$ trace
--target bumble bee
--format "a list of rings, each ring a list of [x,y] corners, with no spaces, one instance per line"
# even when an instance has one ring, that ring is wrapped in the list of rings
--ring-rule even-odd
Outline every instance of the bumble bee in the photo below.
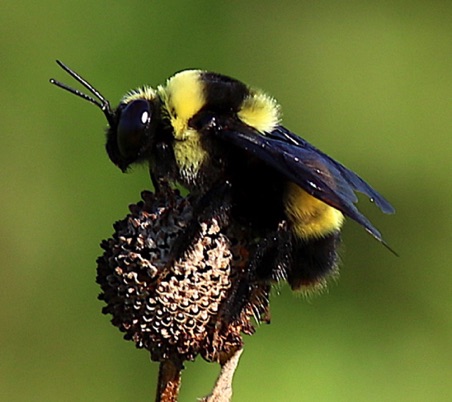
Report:
[[[167,80],[166,84],[153,88],[146,86],[132,91],[125,95],[116,109],[112,109],[108,100],[82,77],[61,62],[56,61],[62,68],[94,95],[90,96],[53,79],[52,83],[96,105],[103,111],[108,123],[106,149],[111,161],[124,172],[134,163],[147,162],[156,192],[162,191],[168,183],[177,183],[187,188],[196,200],[193,222],[187,229],[185,240],[178,242],[180,253],[196,231],[201,221],[219,215],[244,226],[257,241],[251,264],[257,278],[270,281],[279,275],[285,277],[294,290],[317,284],[337,268],[341,229],[345,216],[355,220],[376,239],[388,247],[380,233],[354,205],[357,201],[355,191],[363,193],[385,213],[394,213],[392,205],[356,174],[280,124],[280,106],[272,97],[237,80],[220,74],[199,70],[181,71]]]

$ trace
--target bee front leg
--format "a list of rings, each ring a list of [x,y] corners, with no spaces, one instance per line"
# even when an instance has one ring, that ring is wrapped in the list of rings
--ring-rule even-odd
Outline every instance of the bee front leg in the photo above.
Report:
[[[192,200],[193,210],[192,218],[183,232],[175,241],[172,248],[171,253],[173,260],[178,260],[183,256],[196,241],[199,237],[202,223],[206,222],[210,222],[214,219],[216,219],[220,227],[225,227],[229,223],[232,204],[231,183],[227,181],[215,185],[204,194],[197,197],[194,196]]]

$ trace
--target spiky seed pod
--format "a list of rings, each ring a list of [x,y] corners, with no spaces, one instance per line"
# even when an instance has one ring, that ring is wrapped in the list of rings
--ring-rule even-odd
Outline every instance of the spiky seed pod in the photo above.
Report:
[[[248,270],[248,259],[249,253],[247,241],[236,228],[221,228],[215,218],[208,222],[201,222],[201,232],[180,260],[172,261],[170,251],[175,240],[182,232],[192,217],[192,209],[189,199],[181,197],[177,191],[158,196],[148,192],[142,192],[143,201],[131,206],[129,215],[114,225],[115,232],[111,238],[102,242],[104,254],[98,258],[97,280],[102,290],[99,298],[107,303],[102,313],[112,315],[112,323],[125,333],[124,338],[135,342],[136,346],[150,351],[152,359],[156,361],[170,360],[180,362],[193,359],[199,354],[208,361],[224,362],[243,345],[241,333],[252,334],[254,329],[250,318],[264,319],[268,314],[268,299],[269,285],[257,282]]]

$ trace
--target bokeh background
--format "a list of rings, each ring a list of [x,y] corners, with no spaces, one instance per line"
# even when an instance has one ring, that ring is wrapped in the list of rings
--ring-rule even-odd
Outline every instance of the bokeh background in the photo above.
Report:
[[[141,190],[151,187],[146,168],[124,175],[110,163],[104,150],[104,117],[96,108],[48,84],[50,76],[73,83],[53,61],[58,57],[86,77],[115,104],[126,91],[140,85],[161,83],[176,71],[196,67],[222,72],[269,91],[283,105],[285,125],[358,172],[390,199],[398,210],[395,216],[385,216],[363,198],[360,206],[400,254],[397,259],[353,222],[346,225],[341,280],[324,295],[307,300],[293,295],[285,285],[275,290],[272,299],[272,323],[246,339],[246,347],[235,380],[235,401],[452,401],[451,205],[452,53],[452,1],[245,1],[87,1],[4,1],[0,7],[0,162],[1,166],[0,221],[0,401],[153,401],[158,364],[150,362],[147,353],[122,340],[121,335],[100,312],[102,305],[96,298],[99,290],[95,282],[95,259],[101,252],[98,243],[112,233],[112,223],[126,214],[128,204],[137,201]],[[193,401],[210,390],[219,368],[200,360],[185,366],[180,401]]]

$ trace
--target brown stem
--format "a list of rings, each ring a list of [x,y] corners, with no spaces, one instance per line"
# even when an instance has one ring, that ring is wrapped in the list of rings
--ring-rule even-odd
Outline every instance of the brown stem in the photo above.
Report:
[[[167,360],[160,363],[157,388],[156,402],[177,402],[181,380],[181,372],[183,367],[182,364]]]
[[[200,398],[200,402],[230,402],[232,397],[232,382],[235,371],[239,362],[239,359],[244,349],[239,349],[223,364],[218,378],[213,389],[211,394],[201,399]]]

